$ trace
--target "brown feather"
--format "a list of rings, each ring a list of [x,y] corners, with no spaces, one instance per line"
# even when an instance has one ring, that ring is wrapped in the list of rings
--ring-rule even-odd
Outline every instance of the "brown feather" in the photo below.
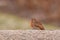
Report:
[[[31,26],[34,30],[35,29],[39,28],[41,30],[45,30],[45,29],[42,24],[42,23],[36,20],[37,19],[32,19],[31,22]]]

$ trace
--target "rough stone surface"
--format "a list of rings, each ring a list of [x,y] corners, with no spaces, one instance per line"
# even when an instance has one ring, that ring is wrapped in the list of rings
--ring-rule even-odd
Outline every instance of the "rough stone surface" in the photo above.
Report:
[[[43,31],[39,30],[0,30],[0,40],[60,40],[60,30],[41,30]]]

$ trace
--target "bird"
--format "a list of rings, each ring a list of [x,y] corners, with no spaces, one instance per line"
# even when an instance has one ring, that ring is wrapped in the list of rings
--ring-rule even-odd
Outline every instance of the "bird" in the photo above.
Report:
[[[45,29],[41,22],[38,21],[34,18],[32,18],[31,21],[31,27],[36,30],[38,29],[39,30],[45,30]]]

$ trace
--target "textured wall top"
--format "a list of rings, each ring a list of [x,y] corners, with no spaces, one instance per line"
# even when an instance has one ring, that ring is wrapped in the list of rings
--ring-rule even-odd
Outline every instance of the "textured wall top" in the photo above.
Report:
[[[58,30],[53,31],[55,30],[48,31],[50,30],[46,31],[48,30],[43,31],[33,30],[24,30],[26,31],[22,30],[0,30],[0,40],[60,40],[60,31]]]

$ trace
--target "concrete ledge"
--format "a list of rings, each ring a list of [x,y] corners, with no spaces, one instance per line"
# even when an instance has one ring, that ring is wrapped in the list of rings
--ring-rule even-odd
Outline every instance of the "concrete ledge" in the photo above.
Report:
[[[60,30],[49,30],[51,31],[47,30],[43,31],[39,30],[0,30],[0,40],[60,40]]]

